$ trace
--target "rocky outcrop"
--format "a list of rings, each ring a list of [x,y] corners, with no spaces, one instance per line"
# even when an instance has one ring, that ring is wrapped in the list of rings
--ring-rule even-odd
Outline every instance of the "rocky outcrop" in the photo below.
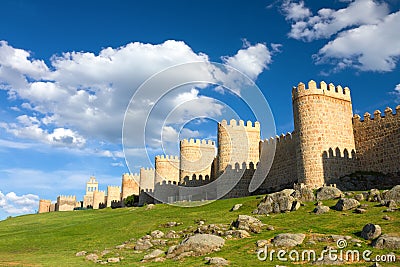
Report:
[[[373,247],[383,249],[400,249],[400,237],[397,236],[383,235],[381,236],[372,243]]]
[[[256,233],[262,232],[261,231],[261,229],[264,225],[260,220],[251,216],[245,215],[239,215],[236,221],[232,222],[232,226],[238,229],[243,230],[250,231]]]
[[[335,187],[328,186],[324,186],[324,187],[319,188],[316,193],[316,198],[319,202],[321,200],[325,200],[336,199],[344,196],[344,193],[343,195],[342,191]]]
[[[183,257],[190,256],[199,256],[207,254],[219,250],[223,247],[225,243],[224,239],[218,236],[209,234],[197,234],[184,239],[178,246],[173,246],[168,249],[167,258],[172,258],[179,259]]]
[[[340,211],[344,211],[353,209],[358,207],[360,204],[358,201],[352,198],[343,198],[339,200],[334,207],[335,210]]]
[[[370,223],[366,225],[362,228],[361,237],[367,240],[371,240],[376,238],[380,236],[381,234],[381,228],[379,225],[375,225],[375,224]]]
[[[284,234],[279,234],[273,238],[275,239],[272,240],[272,244],[277,247],[293,247],[303,243],[303,242],[305,238],[305,234],[301,234],[283,233]]]

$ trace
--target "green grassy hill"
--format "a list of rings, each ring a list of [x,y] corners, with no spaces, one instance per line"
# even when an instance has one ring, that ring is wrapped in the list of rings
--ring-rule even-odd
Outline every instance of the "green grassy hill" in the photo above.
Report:
[[[137,253],[129,249],[118,250],[114,247],[132,238],[136,239],[157,229],[165,232],[171,229],[178,231],[192,226],[197,227],[197,220],[204,220],[206,224],[229,224],[240,214],[250,215],[262,198],[254,196],[247,198],[220,200],[207,205],[191,208],[182,208],[161,204],[148,211],[144,207],[134,208],[92,210],[65,212],[57,212],[22,216],[0,221],[0,266],[100,266],[92,262],[85,261],[84,257],[75,257],[76,252],[84,250],[88,252],[101,252],[105,249],[111,249],[108,257],[118,254],[124,258],[121,262],[109,265],[125,266],[205,266],[204,257],[190,257],[178,262],[168,259],[162,263],[151,262],[147,263],[139,262],[146,253]],[[358,235],[364,225],[368,223],[380,224],[383,233],[400,234],[400,211],[384,213],[385,207],[379,207],[377,203],[367,202],[361,202],[369,205],[368,212],[364,214],[356,214],[351,211],[340,212],[332,210],[326,214],[316,215],[311,212],[314,208],[314,203],[307,203],[297,211],[283,214],[272,214],[268,216],[257,216],[264,224],[273,226],[276,230],[270,231],[265,229],[259,234],[251,234],[251,238],[237,239],[228,239],[221,251],[216,252],[209,255],[224,257],[230,261],[231,266],[275,266],[276,264],[288,266],[299,266],[288,262],[262,262],[257,259],[255,241],[262,239],[269,239],[280,233],[286,232],[295,233],[303,233],[307,235],[306,240],[297,249],[313,249],[320,251],[326,245],[335,246],[335,243],[321,242],[314,244],[307,242],[312,235],[319,234],[327,235],[332,234],[349,235],[357,239],[361,239]],[[362,241],[361,247],[357,247],[360,251],[370,249],[376,254],[386,254],[391,251],[373,249],[367,241]],[[184,224],[167,229],[160,226],[170,221],[182,222]],[[244,205],[237,211],[229,212],[230,208],[238,202]],[[350,266],[369,266],[373,263],[357,262]],[[398,257],[397,263],[383,264],[383,266],[400,266]],[[336,201],[324,201],[324,205],[333,206]],[[391,216],[391,220],[382,220],[383,215]],[[354,245],[348,245],[350,249],[355,249]],[[400,257],[400,251],[395,251],[396,255]]]

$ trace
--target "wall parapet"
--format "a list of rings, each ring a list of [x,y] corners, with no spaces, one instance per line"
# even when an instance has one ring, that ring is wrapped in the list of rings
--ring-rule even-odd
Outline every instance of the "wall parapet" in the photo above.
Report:
[[[156,161],[175,161],[173,162],[179,161],[179,156],[171,155],[158,155],[155,157]]]
[[[211,140],[203,139],[194,139],[190,138],[192,139],[184,139],[180,141],[181,146],[208,146],[213,147],[215,146],[215,142]]]
[[[393,108],[387,107],[384,111],[384,116],[382,116],[382,112],[379,110],[375,110],[373,114],[373,118],[372,116],[369,112],[365,112],[362,119],[359,114],[355,114],[353,117],[353,123],[363,123],[363,122],[367,123],[372,121],[376,121],[389,118],[395,117],[399,117],[400,111],[400,105],[399,105],[395,108],[396,112],[394,113],[392,109]]]
[[[290,133],[291,132],[287,132],[286,134],[276,135],[275,137],[271,137],[267,139],[262,140],[260,141],[261,145],[266,145],[274,143],[289,142],[294,141],[294,136],[293,138],[294,132]]]
[[[296,86],[292,89],[292,100],[299,98],[303,96],[312,95],[323,95],[347,101],[351,101],[350,90],[347,86],[343,88],[341,85],[334,86],[331,82],[328,86],[324,81],[320,81],[319,88],[314,80],[310,80],[308,83],[308,87],[303,83],[301,82]]]
[[[219,124],[225,127],[236,128],[242,129],[243,127],[247,130],[259,130],[260,128],[260,123],[257,121],[253,123],[252,121],[248,120],[245,125],[244,121],[242,120],[236,121],[238,120],[232,119],[229,122],[229,124],[224,118]]]
[[[76,200],[76,196],[74,195],[59,195],[58,198],[59,200],[63,200],[72,201],[72,200],[74,201]]]

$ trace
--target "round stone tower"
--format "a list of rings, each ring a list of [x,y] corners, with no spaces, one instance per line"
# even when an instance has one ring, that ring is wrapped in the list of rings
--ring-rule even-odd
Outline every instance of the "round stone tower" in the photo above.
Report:
[[[295,133],[296,131],[298,137],[296,149],[297,167],[297,175],[299,182],[313,188],[321,186],[325,183],[324,174],[324,169],[322,155],[324,151],[328,151],[330,148],[334,150],[338,148],[342,151],[346,149],[351,152],[355,147],[352,122],[352,106],[349,87],[342,88],[340,85],[335,87],[332,83],[328,85],[322,81],[318,89],[315,81],[311,80],[308,84],[308,89],[304,83],[299,83],[298,86],[293,88],[292,93]]]
[[[211,169],[213,161],[215,157],[215,145],[213,141],[209,140],[190,139],[190,140],[185,139],[180,141],[180,182],[183,183],[187,180],[191,180],[194,174],[196,179],[199,179],[200,175],[204,179],[211,179]]]
[[[225,170],[228,165],[234,166],[238,163],[241,167],[243,163],[249,164],[251,161],[255,167],[259,159],[260,126],[259,122],[255,122],[253,127],[252,121],[247,121],[246,125],[244,125],[244,121],[240,120],[238,124],[236,120],[232,119],[228,125],[227,120],[222,120],[218,125],[218,166],[217,170],[219,175]]]
[[[161,184],[165,181],[175,182],[177,184],[179,181],[179,157],[177,156],[171,156],[167,155],[167,156],[162,155],[160,156],[156,156],[155,159],[155,184]]]

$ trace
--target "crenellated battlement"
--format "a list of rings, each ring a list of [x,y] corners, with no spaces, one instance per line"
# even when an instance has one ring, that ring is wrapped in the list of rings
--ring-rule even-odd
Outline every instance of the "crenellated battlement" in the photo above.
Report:
[[[354,149],[350,150],[350,151],[347,149],[346,148],[342,149],[338,147],[334,148],[330,148],[322,153],[322,157],[325,158],[340,158],[351,159],[355,159],[356,157],[356,153]]]
[[[59,195],[57,198],[58,200],[63,201],[76,201],[76,196],[74,195]]]
[[[289,142],[295,141],[294,140],[293,133],[288,132],[285,134],[282,133],[280,136],[276,135],[275,137],[270,137],[269,139],[265,139],[260,141],[261,145],[266,145],[274,143]]]
[[[179,156],[169,155],[158,155],[154,158],[159,162],[162,161],[179,162]]]
[[[318,88],[315,81],[309,80],[307,88],[304,83],[300,82],[297,87],[293,87],[292,92],[292,100],[305,96],[310,95],[323,95],[343,100],[347,101],[351,101],[350,90],[347,86],[343,88],[340,84],[336,86],[331,83],[328,85],[323,81],[321,81]]]
[[[122,188],[120,186],[110,185],[106,187],[109,189],[114,189],[119,190]]]
[[[399,105],[394,109],[396,110],[395,114],[392,108],[388,107],[384,110],[384,114],[383,116],[381,111],[377,110],[374,111],[373,116],[369,113],[368,112],[364,113],[363,118],[363,120],[360,115],[356,114],[353,117],[353,123],[367,123],[375,121],[378,121],[386,119],[390,119],[394,118],[399,119],[400,117],[400,105]]]
[[[190,138],[192,139],[184,139],[180,141],[180,145],[183,146],[198,146],[207,147],[205,146],[211,147],[215,147],[215,142],[211,140],[203,139],[194,139]]]
[[[229,122],[229,124],[224,118],[219,124],[225,127],[235,128],[242,129],[243,127],[247,130],[259,130],[260,128],[260,124],[258,121],[254,122],[254,126],[253,124],[250,120],[246,122],[246,126],[243,120],[236,121],[238,120],[232,119]]]
[[[146,171],[154,171],[154,168],[146,167],[142,167],[141,170]]]

